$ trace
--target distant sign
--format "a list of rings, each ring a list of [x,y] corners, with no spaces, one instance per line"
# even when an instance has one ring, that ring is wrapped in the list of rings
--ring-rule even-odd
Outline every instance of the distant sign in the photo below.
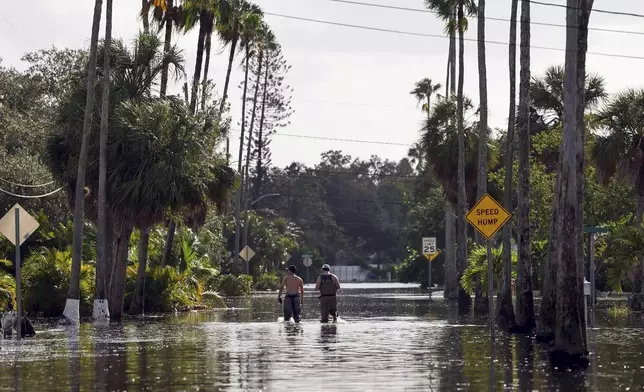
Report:
[[[469,212],[466,217],[467,221],[471,224],[487,239],[491,239],[512,216],[496,201],[489,194],[485,194]]]
[[[303,255],[303,265],[306,267],[310,267],[312,264],[312,259],[310,255]]]
[[[240,253],[240,255],[244,261],[248,261],[247,262],[254,257],[255,253],[250,247],[246,246],[247,247],[244,247]]]
[[[18,204],[15,204],[0,220],[0,232],[14,245],[22,245],[39,226],[39,224],[36,219],[32,216]],[[15,212],[17,208],[19,211],[19,238],[20,243],[16,244],[16,225]]]
[[[436,251],[436,238],[434,237],[424,237],[422,240],[422,253],[426,255],[430,255],[435,253]]]
[[[436,252],[432,254],[424,254],[424,257],[430,262],[432,262],[440,253],[437,249]]]

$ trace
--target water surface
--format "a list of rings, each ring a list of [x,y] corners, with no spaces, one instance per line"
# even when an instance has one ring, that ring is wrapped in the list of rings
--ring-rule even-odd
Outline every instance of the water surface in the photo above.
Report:
[[[276,322],[280,315],[275,293],[261,293],[251,298],[229,300],[231,309],[224,311],[135,319],[103,326],[86,323],[75,329],[59,328],[42,323],[36,325],[39,335],[20,344],[16,341],[0,341],[0,391],[299,391],[486,391],[491,390],[552,391],[617,391],[643,389],[644,377],[642,320],[638,317],[616,320],[606,312],[595,314],[595,327],[588,332],[592,366],[583,374],[558,373],[551,370],[546,361],[546,349],[533,343],[532,338],[501,335],[491,345],[485,317],[461,316],[443,304],[439,293],[434,294],[435,299],[430,305],[425,293],[412,286],[357,285],[345,288],[339,303],[342,323],[324,326],[318,322],[317,298],[307,290],[302,325]]]

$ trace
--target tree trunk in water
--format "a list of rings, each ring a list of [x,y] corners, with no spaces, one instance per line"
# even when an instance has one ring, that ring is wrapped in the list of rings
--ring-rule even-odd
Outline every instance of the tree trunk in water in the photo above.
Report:
[[[464,33],[462,23],[459,23],[459,73],[457,99],[458,115],[457,123],[458,137],[458,173],[457,177],[458,187],[458,215],[457,230],[458,234],[457,257],[457,268],[459,288],[459,309],[463,311],[467,310],[471,304],[471,297],[462,288],[460,284],[460,279],[467,265],[467,224],[464,217],[467,213],[467,197],[465,183],[465,148],[463,91],[464,79]],[[459,0],[458,21],[462,21],[464,17],[463,5],[463,0]]]
[[[115,241],[114,237],[115,231],[115,224],[114,219],[111,213],[108,213],[106,218],[107,220],[107,230],[105,236],[105,245],[106,261],[104,269],[105,271],[105,281],[106,293],[108,299],[111,294],[111,288],[112,268],[115,257]]]
[[[446,252],[445,257],[445,281],[444,298],[453,300],[458,298],[458,289],[459,285],[457,281],[458,275],[456,265],[456,225],[455,208],[446,198],[445,203],[445,248]]]
[[[205,47],[205,59],[203,79],[202,85],[201,104],[201,108],[202,112],[205,112],[206,106],[206,100],[208,93],[207,88],[208,90],[208,76],[210,61],[211,46],[211,42],[212,32],[209,31],[206,38]]]
[[[638,255],[638,263],[634,269],[633,294],[636,295],[642,294],[643,283],[644,279],[644,257]],[[638,192],[636,203],[636,227],[640,228],[640,230],[644,230],[644,196]],[[641,307],[640,301],[633,301],[631,305],[631,309],[634,310],[641,311],[640,307]]]
[[[201,72],[203,63],[205,40],[208,33],[206,22],[208,17],[204,11],[200,17],[200,26],[198,40],[195,69],[192,84],[192,89],[190,99],[190,109],[191,113],[194,113],[196,109],[197,98],[198,94],[198,88],[201,78]]]
[[[131,304],[128,310],[128,313],[133,314],[144,314],[145,310],[145,287],[147,264],[150,233],[150,229],[147,225],[140,228],[140,237],[138,255],[138,265],[136,282]]]
[[[487,92],[486,58],[485,49],[485,0],[479,0],[478,9],[478,27],[477,31],[478,53],[479,91],[480,103],[479,114],[480,112],[479,129],[478,159],[477,166],[477,199],[479,199],[487,193],[487,141],[488,115]],[[484,312],[489,310],[487,288],[480,286],[476,290],[474,307],[476,311]],[[475,230],[475,242],[481,245],[485,245],[485,240],[479,232]]]
[[[518,243],[518,258],[516,292],[516,320],[517,328],[522,332],[531,332],[535,325],[532,276],[533,274],[531,256],[530,221],[530,184],[529,180],[530,138],[530,6],[529,0],[522,0],[520,33],[521,37],[520,50],[520,79],[518,133],[518,157],[519,161],[518,176],[518,213],[517,217]]]
[[[113,319],[120,319],[123,314],[126,277],[128,258],[128,253],[129,243],[133,228],[129,223],[122,221],[116,243],[116,248],[115,259],[113,263],[112,270],[111,289],[109,303],[110,317]]]
[[[161,268],[165,268],[168,262],[171,255],[173,246],[175,233],[176,229],[176,223],[172,218],[169,222],[168,227],[164,249],[164,251],[161,258],[160,265]]]
[[[269,65],[268,61],[265,70],[264,83],[263,90],[262,107],[259,126],[258,135],[258,149],[256,181],[255,198],[259,198],[260,191],[262,179],[262,175],[261,171],[262,167],[262,138],[264,127],[266,106],[267,106],[268,79],[269,73]]]
[[[165,19],[164,55],[163,70],[162,68],[160,87],[160,95],[162,98],[166,96],[168,80],[169,76],[169,64],[166,59],[169,52],[171,48],[172,30],[173,25],[172,10],[174,6],[174,0],[167,0],[167,9]]]
[[[567,17],[566,54],[564,88],[564,123],[561,162],[561,189],[557,197],[559,204],[557,224],[558,244],[558,271],[557,276],[555,346],[550,352],[550,360],[553,365],[562,370],[587,366],[588,362],[585,338],[585,320],[583,304],[584,299],[583,288],[579,285],[584,276],[579,276],[578,248],[582,238],[582,229],[579,225],[583,199],[579,200],[579,186],[577,173],[583,149],[581,145],[582,138],[579,134],[579,112],[583,103],[579,101],[578,82],[580,38],[580,31],[588,27],[583,25],[582,15],[590,10],[587,6],[592,6],[592,1],[578,0],[567,0]]]
[[[512,187],[513,181],[514,143],[516,103],[516,40],[518,4],[518,0],[512,0],[511,11],[511,19],[509,41],[509,64],[510,96],[508,130],[506,140],[506,159],[505,163],[506,173],[504,185],[504,206],[507,211],[513,211],[513,191]],[[503,245],[503,259],[501,289],[497,303],[497,323],[500,328],[508,332],[515,327],[515,317],[512,299],[512,252],[511,250],[512,216],[502,229]]]
[[[99,173],[98,196],[98,221],[97,244],[96,283],[95,299],[93,309],[93,318],[98,321],[102,321],[109,320],[109,309],[107,305],[107,272],[106,268],[108,256],[106,252],[107,248],[106,243],[108,230],[113,229],[108,227],[107,214],[106,186],[107,164],[107,154],[109,110],[110,82],[110,68],[112,17],[112,0],[107,0],[106,7],[106,26],[104,44],[104,62],[102,96],[101,109],[101,121],[99,139]]]
[[[229,85],[231,72],[237,43],[237,39],[236,37],[231,40],[231,46],[229,56],[228,65],[224,87],[222,96],[222,100],[220,104],[219,113],[223,113],[223,109],[224,109],[227,97],[227,93]],[[236,16],[234,22],[234,31],[237,32],[239,28],[239,22]]]
[[[72,266],[67,300],[63,316],[67,322],[79,324],[80,280],[80,274],[82,259],[82,247],[84,219],[84,190],[89,138],[91,133],[95,99],[96,65],[97,61],[98,39],[102,8],[102,0],[96,0],[94,9],[87,79],[87,89],[81,146],[78,163],[74,198],[75,196],[73,224]]]

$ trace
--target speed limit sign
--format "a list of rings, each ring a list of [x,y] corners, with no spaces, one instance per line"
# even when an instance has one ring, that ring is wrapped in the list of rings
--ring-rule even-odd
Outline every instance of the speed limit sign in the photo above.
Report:
[[[422,242],[422,253],[426,255],[431,255],[435,253],[436,253],[436,238],[434,237],[423,237]]]

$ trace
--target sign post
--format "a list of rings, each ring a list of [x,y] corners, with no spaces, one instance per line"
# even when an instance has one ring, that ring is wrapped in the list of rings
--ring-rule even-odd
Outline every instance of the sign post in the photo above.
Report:
[[[467,221],[476,228],[487,241],[488,275],[488,297],[490,333],[493,339],[494,329],[494,313],[493,292],[494,278],[493,274],[492,243],[491,241],[494,236],[511,217],[510,213],[504,209],[502,205],[492,198],[489,194],[485,194],[468,213],[466,217]]]
[[[607,233],[608,229],[600,227],[585,227],[584,232],[589,234],[589,271],[590,291],[590,295],[591,309],[595,310],[594,309],[596,292],[595,287],[595,235],[598,233]]]
[[[310,255],[307,254],[302,256],[303,258],[303,264],[306,268],[306,281],[308,284],[309,280],[309,268],[312,264],[312,259]]]
[[[29,236],[39,227],[39,223],[26,211],[18,204],[17,204],[0,219],[0,232],[11,242],[15,245],[16,292],[17,312],[18,323],[17,324],[17,339],[21,341],[23,324],[22,309],[21,276],[21,258],[20,247]]]
[[[431,263],[436,256],[432,257],[435,253],[437,256],[436,241],[436,237],[423,237],[422,242],[422,252],[428,261],[428,282],[429,298],[431,301],[432,295],[432,265]]]

